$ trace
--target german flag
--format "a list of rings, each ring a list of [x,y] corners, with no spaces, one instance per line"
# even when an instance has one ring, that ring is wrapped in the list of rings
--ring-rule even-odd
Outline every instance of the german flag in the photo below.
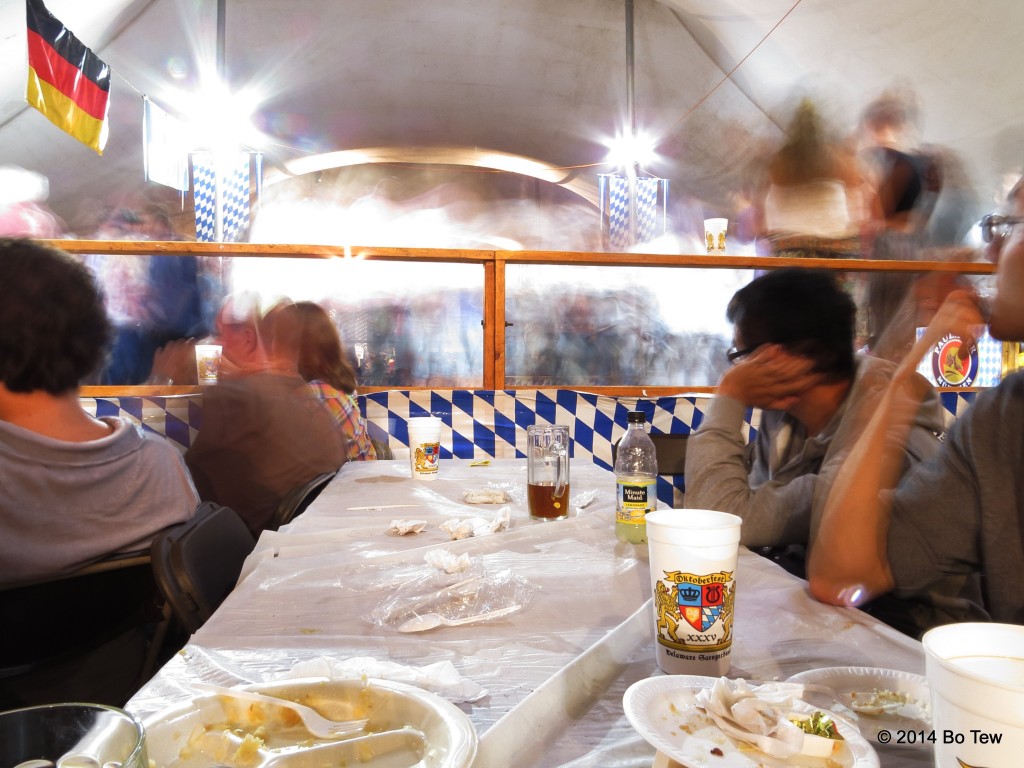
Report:
[[[110,68],[83,44],[48,11],[41,0],[27,0],[28,62],[29,67],[26,100],[58,127],[101,154],[107,138],[107,116],[110,86]]]

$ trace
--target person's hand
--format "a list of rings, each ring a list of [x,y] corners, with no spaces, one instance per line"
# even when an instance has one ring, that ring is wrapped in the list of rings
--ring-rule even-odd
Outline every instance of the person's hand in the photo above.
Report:
[[[823,375],[812,371],[813,361],[808,358],[792,354],[780,345],[767,344],[760,347],[725,372],[719,382],[717,390],[719,395],[733,397],[748,406],[769,409],[785,410],[793,406],[806,391],[820,382]]]
[[[977,338],[985,331],[986,319],[982,299],[976,293],[966,290],[957,290],[949,293],[927,327],[922,337],[928,340],[930,345],[937,343],[944,335],[953,334],[961,338],[961,343],[958,354],[961,359],[965,359]]]
[[[195,361],[195,339],[179,339],[165,344],[155,352],[153,364],[148,381],[150,383],[168,385],[188,385],[197,383],[197,373]]]

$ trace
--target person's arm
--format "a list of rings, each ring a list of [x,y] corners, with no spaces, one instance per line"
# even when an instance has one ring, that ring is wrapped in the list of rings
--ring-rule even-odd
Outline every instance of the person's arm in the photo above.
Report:
[[[818,600],[838,605],[858,605],[893,588],[894,582],[887,556],[887,542],[890,509],[888,498],[883,489],[894,487],[901,471],[903,446],[914,422],[923,395],[914,372],[915,363],[945,334],[952,331],[964,338],[983,322],[975,297],[959,290],[951,294],[917,343],[898,368],[889,387],[879,401],[865,405],[874,409],[867,424],[838,473],[830,492],[808,559],[808,577],[811,592]]]

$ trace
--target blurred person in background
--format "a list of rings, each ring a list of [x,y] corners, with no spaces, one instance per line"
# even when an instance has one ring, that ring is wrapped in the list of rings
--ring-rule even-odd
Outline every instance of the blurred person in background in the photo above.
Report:
[[[829,272],[790,268],[771,272],[738,290],[728,305],[727,317],[734,325],[734,347],[727,355],[732,364],[718,382],[717,392],[687,449],[685,507],[727,511],[743,518],[742,543],[771,558],[798,575],[803,575],[806,549],[820,523],[828,488],[861,427],[858,417],[864,404],[875,402],[885,390],[896,367],[889,362],[853,353],[855,306]],[[909,442],[896,463],[903,470],[935,453],[939,447],[937,435],[943,428],[942,408],[935,393],[918,410]],[[748,444],[743,435],[745,411],[751,407],[763,409],[756,438]]]
[[[347,441],[347,460],[370,460],[378,458],[366,429],[366,422],[359,410],[356,394],[357,383],[355,371],[346,358],[338,331],[327,312],[315,302],[301,301],[294,303],[283,303],[271,309],[268,316],[274,343],[294,347],[298,353],[298,372],[310,385],[318,398],[330,412]]]
[[[807,567],[811,591],[817,599],[837,605],[855,606],[891,591],[920,633],[940,624],[964,621],[1024,622],[1024,490],[1019,472],[1024,460],[1024,372],[1009,374],[998,386],[980,392],[968,410],[956,420],[938,454],[898,480],[894,454],[901,450],[900,432],[906,434],[923,392],[913,373],[916,360],[948,333],[975,339],[985,322],[977,294],[956,290],[949,295],[917,343],[916,353],[905,358],[882,398],[869,404],[863,417],[868,422],[837,477],[827,501]],[[990,244],[989,256],[997,263],[996,290],[987,327],[994,338],[1006,341],[1024,341],[1024,177],[1009,193],[1007,214],[983,227],[983,236]]]
[[[263,318],[255,295],[239,293],[228,298],[217,317],[217,340],[222,346],[219,382],[204,392],[201,425],[196,438],[185,456],[201,498],[234,508],[257,538],[269,523],[281,501],[292,490],[319,475],[336,471],[347,459],[347,443],[331,415],[299,373],[299,350],[295,345],[273,338],[273,315]]]
[[[958,290],[976,291],[974,276],[949,272],[937,271],[912,275],[908,280],[907,293],[885,328],[870,348],[871,354],[898,364],[910,353],[916,339],[917,329],[923,329],[929,324],[944,301],[951,293]],[[954,262],[977,261],[977,252],[972,248],[961,248],[933,249],[928,255],[928,260]]]
[[[104,385],[119,385],[193,383],[189,380],[152,376],[157,350],[172,342],[188,342],[209,334],[197,258],[185,255],[90,254],[84,258],[104,288],[108,312],[115,327],[115,334],[108,364],[97,381]],[[95,240],[177,240],[169,215],[161,205],[148,205],[140,209],[122,208],[111,213],[94,235]],[[164,362],[156,370],[167,367]]]
[[[46,204],[49,194],[48,179],[43,175],[12,165],[2,165],[0,169],[0,237],[24,237],[42,239],[54,239],[63,237],[64,225]]]
[[[147,353],[151,356],[152,352],[170,341],[204,338],[211,330],[204,322],[203,300],[200,285],[198,257],[186,255],[154,255],[147,258],[149,263],[147,292],[149,313],[147,327],[148,336]],[[140,240],[173,241],[179,240],[167,211],[160,205],[148,205],[139,212],[138,234]]]
[[[91,383],[103,385],[131,385],[144,383],[151,370],[152,354],[147,330],[149,310],[147,306],[149,257],[118,254],[86,254],[82,259],[93,272],[103,292],[107,312],[113,327],[111,346],[105,366]],[[139,219],[137,212],[129,209],[116,209],[109,212],[92,236],[95,240],[137,240]]]
[[[937,158],[920,150],[917,145],[918,104],[913,94],[888,90],[869,103],[863,112],[860,123],[860,158],[874,194],[874,219],[867,231],[864,257],[889,260],[915,260],[920,258],[925,239],[924,235],[942,188],[942,171]],[[887,334],[885,344],[879,343],[909,294],[914,275],[893,273],[868,274],[866,282],[867,346],[874,355],[895,360],[913,343],[913,329],[895,328]]]
[[[764,242],[758,244],[771,255],[805,257],[860,256],[858,230],[865,213],[864,182],[854,155],[837,140],[811,99],[803,99],[797,107],[787,128],[783,143],[768,159],[766,165],[767,184],[761,217]]]

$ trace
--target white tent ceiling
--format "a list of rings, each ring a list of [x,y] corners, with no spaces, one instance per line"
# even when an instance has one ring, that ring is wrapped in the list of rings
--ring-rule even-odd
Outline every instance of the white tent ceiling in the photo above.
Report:
[[[620,131],[627,111],[625,5],[623,0],[234,0],[226,3],[225,62],[232,90],[257,89],[262,95],[256,120],[264,135],[251,146],[265,153],[269,180],[287,173],[288,163],[324,153],[363,149],[363,157],[389,161],[488,164],[486,152],[522,157],[556,169],[543,176],[591,199],[607,153],[602,141]],[[851,130],[861,107],[885,89],[897,83],[912,88],[921,103],[921,140],[946,147],[962,158],[980,209],[992,206],[1008,173],[1019,172],[1024,158],[1024,94],[1020,40],[1024,8],[1014,0],[660,0],[635,0],[635,85],[636,124],[657,138],[660,157],[644,168],[671,180],[674,195],[695,198],[708,213],[728,213],[747,161],[785,125],[795,94],[814,95],[840,130]],[[0,161],[41,173],[50,180],[50,206],[73,228],[99,205],[120,205],[156,191],[142,180],[142,94],[173,112],[216,68],[217,0],[47,0],[48,9],[113,68],[109,141],[102,158],[57,129],[25,104],[25,0],[0,0]]]

